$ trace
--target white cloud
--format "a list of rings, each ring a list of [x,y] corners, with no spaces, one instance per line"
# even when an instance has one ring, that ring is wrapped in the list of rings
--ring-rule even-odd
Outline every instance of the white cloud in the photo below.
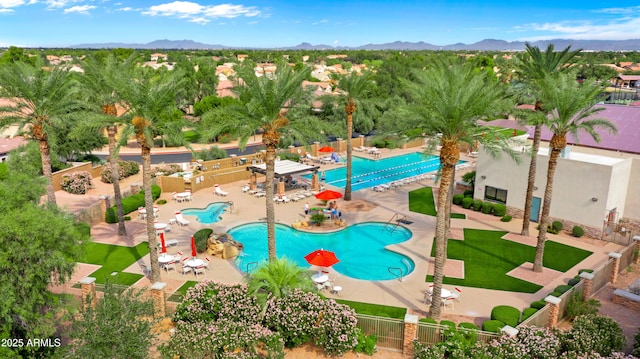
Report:
[[[48,8],[61,8],[67,6],[67,4],[82,2],[84,1],[82,0],[45,0],[46,5],[47,3]]]
[[[322,19],[322,20],[315,22],[312,23],[312,25],[316,25],[328,23],[329,21],[326,19]]]
[[[25,4],[25,1],[23,0],[0,0],[0,8],[10,8],[20,6]]]
[[[520,26],[514,28],[515,31],[522,31],[544,33],[544,35],[534,36],[520,39],[530,41],[543,40],[561,38],[565,39],[588,40],[619,40],[640,38],[640,17],[631,15],[634,12],[640,12],[640,6],[636,6],[625,8],[612,8],[602,9],[597,12],[609,15],[621,15],[617,17],[591,20],[575,21],[563,21],[551,23],[533,23]]]
[[[135,10],[131,7],[122,7],[124,8],[119,8],[115,10],[118,11],[123,11],[126,12]]]
[[[166,16],[186,19],[190,22],[201,24],[205,24],[209,22],[213,19],[222,18],[233,18],[241,16],[250,17],[258,16],[262,13],[254,7],[249,7],[241,5],[226,4],[216,5],[201,5],[197,3],[186,1],[173,1],[175,2],[152,6],[142,14],[153,16]]]
[[[13,12],[15,11],[11,9],[0,8],[0,14],[14,13]]]
[[[81,6],[75,6],[68,8],[63,11],[66,14],[72,13],[76,13],[80,14],[87,15],[89,14],[89,10],[92,10],[96,8],[96,6],[87,5],[83,5]]]

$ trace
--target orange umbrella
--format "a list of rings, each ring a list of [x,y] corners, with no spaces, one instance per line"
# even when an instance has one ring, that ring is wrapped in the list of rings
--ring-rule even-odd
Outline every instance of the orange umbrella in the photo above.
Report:
[[[320,192],[315,195],[316,198],[323,201],[328,201],[341,198],[342,194],[338,192],[331,190],[327,190]]]
[[[328,146],[324,146],[322,147],[317,151],[322,152],[333,152],[335,151],[332,147]]]
[[[193,234],[191,237],[191,254],[194,259],[197,255],[195,240]]]
[[[334,252],[329,251],[321,249],[315,251],[308,254],[304,257],[309,264],[318,266],[323,267],[329,267],[339,262]]]
[[[161,254],[166,253],[167,251],[165,242],[164,233],[165,232],[161,232],[160,234],[161,246]]]

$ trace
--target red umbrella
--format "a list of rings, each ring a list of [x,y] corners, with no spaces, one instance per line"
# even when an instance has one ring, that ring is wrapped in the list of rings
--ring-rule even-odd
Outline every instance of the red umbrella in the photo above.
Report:
[[[324,146],[322,147],[317,151],[322,152],[333,152],[335,151],[332,147],[328,146]]]
[[[166,253],[167,251],[165,242],[164,233],[165,232],[161,232],[160,234],[161,246],[161,253]]]
[[[342,193],[331,190],[326,190],[316,194],[315,197],[320,200],[327,201],[338,199],[342,197]]]
[[[194,259],[197,255],[195,240],[193,235],[192,234],[191,241],[191,254]]]
[[[339,262],[334,252],[329,251],[321,249],[315,251],[308,254],[304,257],[309,264],[318,266],[323,267],[329,267]]]

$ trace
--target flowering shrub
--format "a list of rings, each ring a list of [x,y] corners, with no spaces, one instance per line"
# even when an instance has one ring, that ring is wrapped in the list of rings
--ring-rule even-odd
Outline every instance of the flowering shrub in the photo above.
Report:
[[[118,161],[118,166],[119,170],[118,175],[119,179],[121,180],[125,178],[139,173],[140,169],[139,164],[134,161]],[[101,181],[105,183],[112,183],[112,170],[110,162],[103,164],[101,175]]]
[[[612,319],[607,317],[590,314],[586,315],[578,316],[573,323],[572,329],[565,333],[563,337],[563,343],[567,350],[575,352],[579,354],[584,353],[598,353],[604,356],[608,356],[614,351],[622,350],[626,344],[626,338],[619,324]]]
[[[331,355],[341,355],[350,350],[354,349],[358,343],[358,330],[356,326],[357,320],[354,312],[350,307],[337,303],[333,300],[324,300],[315,293],[306,292],[296,289],[290,295],[280,298],[271,298],[267,303],[264,324],[272,330],[277,331],[282,335],[286,346],[293,347],[308,342],[312,337],[316,345],[323,347]]]
[[[154,178],[158,176],[158,174],[165,175],[163,176],[168,176],[175,173],[183,171],[182,167],[180,165],[174,164],[167,164],[169,165],[165,165],[154,167],[151,170],[151,176]]]
[[[69,193],[74,194],[85,194],[92,184],[91,182],[92,178],[90,173],[87,171],[76,171],[64,176],[63,175],[61,183],[62,189]]]
[[[228,285],[207,281],[203,281],[190,289],[176,311],[174,318],[176,329],[171,341],[161,349],[165,356],[191,358],[207,358],[212,357],[244,359],[261,357],[272,358],[284,358],[284,343],[279,334],[273,332],[260,323],[260,308],[254,297],[248,295],[245,285]]]

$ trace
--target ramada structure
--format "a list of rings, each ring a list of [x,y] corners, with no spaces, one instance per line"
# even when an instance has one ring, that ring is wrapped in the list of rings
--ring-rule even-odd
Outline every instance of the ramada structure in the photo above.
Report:
[[[576,225],[582,226],[588,234],[596,238],[601,238],[621,229],[621,219],[628,227],[640,226],[640,106],[630,106],[603,104],[604,110],[598,113],[596,117],[608,119],[616,125],[618,133],[613,135],[601,130],[601,140],[598,144],[584,132],[577,139],[568,134],[568,145],[558,162],[554,178],[553,193],[550,215],[553,219],[563,221],[566,229]],[[522,155],[519,163],[506,156],[495,158],[481,150],[477,163],[474,198],[507,204],[510,212],[521,216],[523,212],[529,167],[531,157],[527,154]],[[537,157],[537,167],[531,215],[531,220],[537,222],[540,216],[546,183],[549,154],[548,142],[552,136],[551,132],[543,130],[542,141]],[[529,131],[531,139],[533,132],[532,127]]]

